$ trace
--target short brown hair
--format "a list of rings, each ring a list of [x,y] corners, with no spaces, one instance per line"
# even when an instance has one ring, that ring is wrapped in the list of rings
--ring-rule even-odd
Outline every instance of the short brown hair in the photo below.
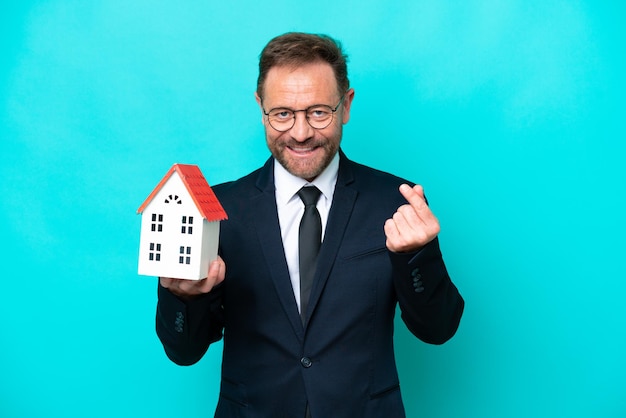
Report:
[[[274,38],[265,46],[261,53],[259,61],[259,73],[257,83],[257,95],[263,99],[264,88],[263,84],[270,69],[276,66],[298,66],[322,61],[328,63],[333,69],[339,90],[340,95],[344,94],[349,88],[349,82],[347,74],[347,56],[342,49],[340,42],[327,35],[296,32],[289,32]]]

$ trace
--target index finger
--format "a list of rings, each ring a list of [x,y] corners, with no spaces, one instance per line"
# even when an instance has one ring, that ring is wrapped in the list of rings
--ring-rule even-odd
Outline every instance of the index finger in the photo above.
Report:
[[[406,184],[402,184],[399,189],[401,193],[411,206],[417,210],[420,210],[427,206],[425,200],[423,187],[420,185],[416,185],[412,188]]]

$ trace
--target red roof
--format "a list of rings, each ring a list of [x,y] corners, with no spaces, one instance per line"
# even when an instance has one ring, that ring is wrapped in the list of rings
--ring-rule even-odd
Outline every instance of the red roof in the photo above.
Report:
[[[174,164],[137,211],[139,215],[147,206],[169,179],[175,170],[178,173],[201,215],[209,221],[219,221],[227,219],[227,215],[217,198],[204,177],[198,166],[194,165]]]

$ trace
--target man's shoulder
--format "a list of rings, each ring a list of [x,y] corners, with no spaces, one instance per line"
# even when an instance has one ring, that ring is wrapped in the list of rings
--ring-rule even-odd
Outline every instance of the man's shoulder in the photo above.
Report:
[[[265,177],[267,181],[272,172],[269,168],[269,159],[268,162],[263,166],[236,180],[225,182],[212,186],[212,189],[216,195],[220,200],[227,199],[238,199],[258,194],[263,191],[260,188],[264,182],[261,180]]]
[[[364,187],[369,189],[381,187],[383,188],[396,187],[404,183],[414,186],[413,182],[386,171],[357,162],[345,158],[340,166],[340,175],[346,181],[354,183],[356,187]]]
[[[258,169],[236,180],[226,182],[218,184],[212,187],[213,190],[218,197],[227,196],[232,194],[239,195],[243,193],[250,192],[254,190],[258,190],[255,186],[259,173],[260,169]]]

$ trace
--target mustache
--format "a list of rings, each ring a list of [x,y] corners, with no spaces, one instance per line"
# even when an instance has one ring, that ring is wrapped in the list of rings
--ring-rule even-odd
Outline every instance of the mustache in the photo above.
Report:
[[[282,147],[296,148],[302,148],[323,147],[326,145],[326,141],[322,141],[314,139],[315,138],[311,138],[304,141],[288,140],[282,141],[281,144]]]

